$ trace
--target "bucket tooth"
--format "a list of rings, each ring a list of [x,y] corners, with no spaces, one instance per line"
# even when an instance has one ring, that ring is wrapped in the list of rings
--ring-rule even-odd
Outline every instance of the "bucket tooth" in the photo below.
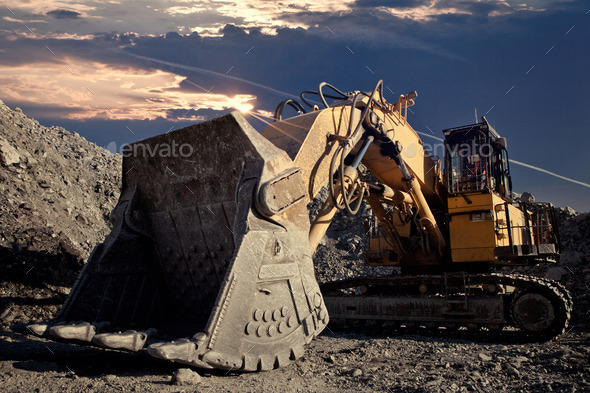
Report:
[[[114,349],[122,349],[136,352],[142,349],[147,339],[152,332],[148,331],[141,331],[129,330],[124,332],[110,333],[100,333],[95,335],[92,339],[92,343],[104,347]]]
[[[236,370],[243,369],[244,360],[243,356],[237,355],[232,355],[215,351],[208,351],[202,356],[202,360],[206,363],[210,365],[211,367],[232,370]]]
[[[36,323],[34,324],[30,324],[26,326],[26,329],[31,333],[37,336],[42,336],[46,334],[48,330],[49,326],[47,323]]]
[[[188,338],[183,338],[173,341],[163,341],[151,344],[145,350],[148,355],[161,359],[208,369],[214,368],[206,362],[202,361],[200,356],[198,356],[198,343]]]
[[[274,368],[275,364],[275,360],[274,356],[268,355],[261,355],[259,358],[258,367],[258,371],[266,371],[271,370]]]
[[[56,325],[49,327],[48,331],[50,336],[64,340],[73,340],[85,342],[90,342],[96,333],[96,327],[91,324],[87,322],[78,322],[80,323],[64,324]]]
[[[98,346],[144,352],[156,357],[201,367],[253,371],[279,367],[301,356],[303,345],[319,334],[329,321],[315,276],[309,245],[309,220],[306,205],[308,197],[302,174],[285,151],[275,146],[251,127],[238,112],[128,145],[123,150],[123,185],[120,199],[112,214],[113,228],[102,244],[95,249],[79,276],[57,318],[50,323],[49,334],[56,338],[90,342]],[[88,322],[72,325],[66,321],[106,321],[110,332],[99,331]],[[159,343],[146,344],[148,329],[156,329]]]

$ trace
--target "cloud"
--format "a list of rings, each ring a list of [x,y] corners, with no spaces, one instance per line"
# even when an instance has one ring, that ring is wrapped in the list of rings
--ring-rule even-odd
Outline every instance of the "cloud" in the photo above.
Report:
[[[172,67],[177,69],[194,72],[219,78],[228,79],[240,82],[243,84],[251,85],[267,91],[293,98],[298,98],[290,94],[250,80],[229,75],[229,71],[224,74],[219,72],[214,71],[198,67],[191,66],[184,64],[172,62],[126,52],[125,54],[142,60]]]
[[[279,29],[294,28],[310,29],[334,24],[344,26],[344,20],[354,31],[362,31],[363,27],[373,27],[365,22],[369,15],[375,20],[387,21],[398,31],[409,22],[417,22],[422,26],[435,24],[443,17],[446,24],[456,16],[478,18],[502,17],[545,9],[564,7],[568,4],[557,0],[539,0],[526,5],[523,1],[485,0],[474,2],[462,0],[328,0],[320,2],[303,1],[293,2],[273,2],[258,0],[233,1],[229,0],[206,1],[200,0],[189,1],[183,0],[120,1],[114,0],[101,2],[86,0],[81,1],[65,0],[28,0],[11,5],[9,9],[12,14],[6,15],[14,20],[32,21],[26,25],[16,26],[13,20],[0,19],[0,30],[27,32],[29,28],[39,36],[66,32],[79,35],[95,34],[103,32],[134,32],[141,35],[160,35],[171,31],[183,34],[197,33],[204,37],[221,37],[225,34],[222,29],[225,25],[232,24],[248,32],[257,31],[267,35],[275,35]],[[59,23],[45,23],[38,16],[52,15],[51,20],[59,19]],[[373,35],[374,40],[380,35]]]
[[[196,113],[199,109],[204,108],[218,111],[234,107],[241,107],[255,100],[255,96],[244,94],[227,95],[211,92],[205,93],[181,88],[181,83],[187,78],[175,74],[159,70],[130,69],[123,67],[75,58],[65,58],[61,64],[49,63],[26,64],[15,66],[0,65],[0,96],[5,100],[31,106],[46,105],[62,107],[53,117],[80,120],[96,119],[131,120],[151,120],[162,118],[174,121],[193,120],[203,120]]]
[[[12,23],[15,23],[21,24],[29,23],[27,24],[36,23],[48,23],[47,21],[40,19],[30,19],[26,20],[14,18],[7,16],[5,16],[1,19]]]
[[[164,11],[166,13],[174,16],[179,14],[182,15],[198,13],[205,11],[209,8],[204,5],[190,6],[184,5],[180,5],[178,6],[174,6],[166,8]]]
[[[329,21],[335,35],[323,26],[306,29],[280,28],[270,35],[229,24],[222,28],[222,37],[202,37],[196,34],[184,35],[173,32],[157,36],[139,35],[131,32],[124,34],[96,34],[92,36],[37,35],[0,32],[0,49],[11,56],[4,56],[0,68],[0,96],[21,106],[60,105],[65,108],[63,112],[56,112],[55,117],[74,119],[110,118],[119,119],[149,119],[162,118],[176,121],[193,118],[199,109],[210,108],[217,111],[253,103],[257,96],[256,109],[271,110],[277,102],[289,97],[297,97],[295,93],[314,86],[321,81],[343,81],[353,89],[370,87],[382,73],[375,76],[367,71],[368,67],[380,73],[375,66],[375,50],[382,54],[389,49],[402,47],[416,51],[425,51],[449,58],[454,56],[420,37],[405,37],[394,29],[389,21],[380,19],[369,13],[344,14]],[[359,86],[349,79],[353,69],[363,72],[367,82]],[[385,56],[376,63],[387,64]],[[342,58],[346,58],[346,67],[342,66]],[[310,86],[302,81],[314,81]],[[382,31],[390,31],[385,38]],[[355,54],[346,50],[347,45]]]
[[[383,6],[378,8],[378,10],[397,18],[402,19],[408,19],[413,21],[422,23],[435,21],[437,16],[444,15],[471,15],[470,11],[461,8],[451,7],[434,7],[432,3],[429,5],[424,5],[407,8],[409,7],[398,8]]]
[[[44,15],[54,10],[67,10],[82,13],[91,12],[97,9],[96,2],[87,0],[80,1],[66,0],[28,0],[22,1],[10,5],[9,9],[12,14],[19,13],[27,13],[39,15]],[[113,1],[103,2],[107,6],[111,6],[117,3]]]
[[[58,10],[54,10],[47,12],[47,15],[53,17],[57,19],[77,19],[81,17],[81,13],[74,11],[60,9]]]
[[[409,8],[426,5],[431,1],[428,0],[356,0],[354,5],[358,7],[379,7],[402,8]]]

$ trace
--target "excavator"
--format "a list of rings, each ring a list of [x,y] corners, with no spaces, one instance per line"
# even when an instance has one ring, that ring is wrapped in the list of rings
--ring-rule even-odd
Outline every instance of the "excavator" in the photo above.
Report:
[[[381,80],[370,92],[344,92],[323,81],[316,91],[303,91],[299,100],[287,99],[276,107],[274,120],[260,134],[238,111],[128,145],[124,151],[122,193],[112,215],[112,232],[94,249],[57,316],[51,321],[26,325],[26,332],[54,340],[147,354],[154,357],[198,367],[240,371],[260,371],[281,367],[303,356],[305,346],[327,326],[393,325],[500,330],[508,326],[545,340],[563,333],[570,319],[573,298],[558,282],[528,276],[496,273],[500,268],[557,261],[559,253],[559,234],[553,207],[549,204],[518,202],[513,196],[506,142],[483,117],[479,123],[444,130],[444,163],[427,148],[408,121],[408,109],[415,104],[416,91],[401,96],[393,103],[386,101]],[[371,212],[365,223],[364,261],[372,266],[397,266],[402,273],[342,280],[317,284],[312,257],[339,209],[353,215],[362,210]],[[329,194],[311,223],[307,206],[324,188]],[[286,108],[297,114],[283,119]]]

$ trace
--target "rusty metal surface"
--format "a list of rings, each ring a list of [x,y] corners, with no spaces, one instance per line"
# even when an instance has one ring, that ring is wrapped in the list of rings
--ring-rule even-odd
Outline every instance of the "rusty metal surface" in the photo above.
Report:
[[[153,356],[201,367],[252,371],[270,369],[285,365],[303,354],[303,347],[327,325],[328,315],[315,278],[308,242],[309,222],[304,198],[306,188],[300,171],[286,153],[272,144],[251,127],[238,112],[129,145],[123,163],[123,191],[113,214],[113,230],[89,259],[56,320],[50,322],[47,328],[36,324],[33,331],[49,338],[86,342],[103,347],[145,352]]]

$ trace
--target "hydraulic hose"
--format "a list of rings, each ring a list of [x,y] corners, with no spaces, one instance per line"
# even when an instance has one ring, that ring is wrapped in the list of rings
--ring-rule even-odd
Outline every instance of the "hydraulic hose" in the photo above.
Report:
[[[299,115],[302,114],[306,113],[305,109],[303,107],[299,102],[292,99],[288,99],[279,103],[275,109],[274,114],[274,122],[282,120],[282,115],[284,108],[288,105],[297,111]]]

